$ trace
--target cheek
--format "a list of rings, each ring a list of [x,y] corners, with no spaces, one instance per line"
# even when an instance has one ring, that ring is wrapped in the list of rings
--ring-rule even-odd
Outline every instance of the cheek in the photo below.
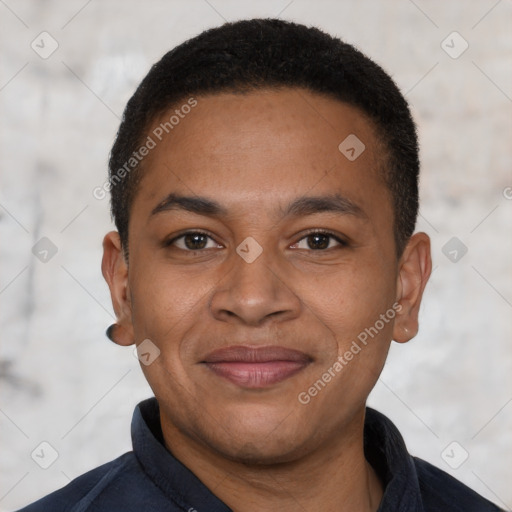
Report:
[[[393,324],[396,313],[394,307],[394,280],[391,273],[376,268],[375,272],[367,271],[352,271],[328,280],[323,292],[311,294],[311,299],[315,304],[317,316],[328,329],[335,335],[337,346],[337,354],[331,355],[323,364],[317,377],[332,382],[327,393],[318,401],[318,407],[325,407],[328,411],[338,407],[340,415],[344,414],[342,404],[363,403],[376,382],[384,364],[392,337]]]
[[[366,329],[371,327],[393,306],[395,294],[395,279],[392,272],[377,263],[373,265],[356,265],[345,268],[339,272],[333,273],[323,279],[302,289],[304,299],[317,316],[329,329],[335,333],[340,345],[348,343]],[[391,331],[392,323],[389,318],[385,318],[389,321],[382,326],[379,322],[380,330],[384,336]]]
[[[192,396],[193,387],[187,374],[187,367],[183,358],[183,341],[190,329],[194,329],[197,324],[200,311],[205,305],[211,285],[206,278],[199,283],[195,280],[188,279],[178,271],[171,272],[165,265],[140,265],[138,273],[134,272],[137,278],[131,285],[132,297],[132,320],[136,342],[148,339],[159,348],[158,356],[148,365],[142,364],[141,367],[149,384],[158,398],[174,404],[178,407],[180,398]]]
[[[200,281],[188,279],[178,271],[171,271],[163,265],[143,265],[132,273],[137,277],[130,285],[132,297],[132,319],[137,339],[154,338],[156,343],[168,342],[170,338],[179,339],[181,332],[187,329],[192,317],[204,304],[212,285],[206,278]]]

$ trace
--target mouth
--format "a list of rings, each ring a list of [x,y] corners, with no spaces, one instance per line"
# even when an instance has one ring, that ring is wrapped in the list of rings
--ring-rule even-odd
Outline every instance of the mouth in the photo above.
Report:
[[[276,384],[298,373],[312,362],[312,358],[302,352],[278,346],[261,346],[257,347],[243,346],[232,346],[211,352],[202,363],[215,374],[243,388],[260,389]]]

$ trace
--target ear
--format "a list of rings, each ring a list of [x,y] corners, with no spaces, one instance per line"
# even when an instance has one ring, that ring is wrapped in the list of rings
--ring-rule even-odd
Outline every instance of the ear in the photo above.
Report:
[[[134,343],[134,339],[128,278],[128,265],[124,258],[120,237],[118,231],[111,231],[104,236],[103,243],[102,273],[109,286],[113,306],[117,319],[117,324],[113,334],[115,342],[120,345],[127,346]]]
[[[431,273],[432,265],[430,247],[430,239],[427,234],[419,232],[413,235],[409,240],[400,259],[396,300],[401,306],[396,315],[393,332],[393,339],[398,342],[403,343],[413,338],[418,333],[418,317],[420,305],[424,290]]]

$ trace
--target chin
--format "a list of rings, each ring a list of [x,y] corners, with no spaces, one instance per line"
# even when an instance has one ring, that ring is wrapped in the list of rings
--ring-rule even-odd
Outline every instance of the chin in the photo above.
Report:
[[[240,424],[240,416],[232,421],[225,421],[222,426],[214,432],[210,431],[207,436],[206,442],[215,450],[227,458],[244,464],[261,466],[289,462],[295,460],[306,453],[313,443],[314,433],[308,436],[309,429],[299,424],[293,424],[293,414],[287,417],[282,415],[278,417],[271,416],[260,417],[258,421],[247,421]]]
[[[265,466],[289,463],[299,458],[306,451],[303,446],[297,446],[297,439],[276,439],[269,443],[267,437],[263,436],[259,439],[251,441],[243,442],[237,445],[231,442],[227,447],[222,442],[222,446],[217,446],[216,449],[221,452],[224,457],[236,462],[252,466]]]

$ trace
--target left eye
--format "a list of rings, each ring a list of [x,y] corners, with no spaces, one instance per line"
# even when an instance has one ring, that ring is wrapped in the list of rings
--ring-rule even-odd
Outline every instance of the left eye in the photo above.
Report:
[[[301,249],[324,250],[333,248],[333,246],[343,246],[347,244],[331,233],[325,232],[312,232],[290,247],[296,249]]]

